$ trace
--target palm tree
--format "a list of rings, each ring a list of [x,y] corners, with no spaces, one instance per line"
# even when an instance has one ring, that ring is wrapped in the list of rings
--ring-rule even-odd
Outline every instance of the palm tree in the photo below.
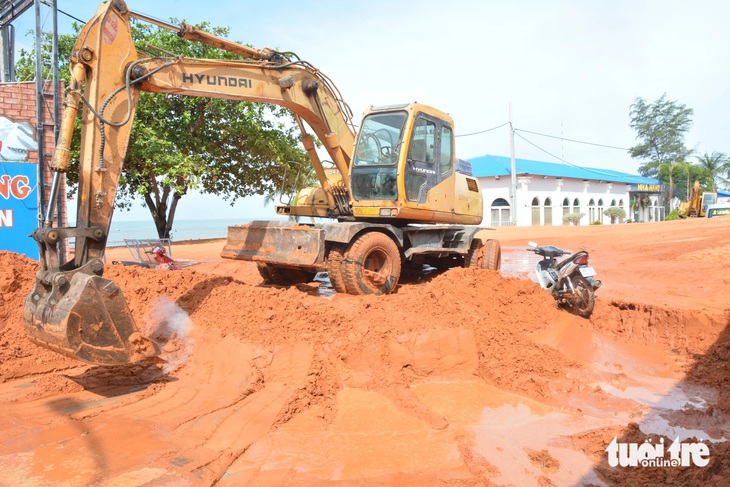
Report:
[[[717,179],[725,179],[720,175],[726,172],[730,172],[730,159],[728,159],[727,155],[721,152],[713,151],[711,155],[706,152],[703,156],[697,157],[698,161],[698,165],[708,172],[712,182],[712,191],[717,192]]]

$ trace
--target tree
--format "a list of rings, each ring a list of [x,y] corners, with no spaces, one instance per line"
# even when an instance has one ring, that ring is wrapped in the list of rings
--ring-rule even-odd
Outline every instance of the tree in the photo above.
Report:
[[[626,218],[626,213],[623,207],[610,207],[603,211],[604,215],[609,216],[612,225],[618,220]]]
[[[721,152],[717,152],[713,151],[712,154],[704,153],[704,155],[697,157],[698,164],[706,173],[711,185],[713,192],[717,192],[717,183],[718,179],[727,182],[722,176],[723,173],[728,173],[730,170],[730,159],[728,159],[727,155]]]
[[[666,93],[653,103],[648,103],[641,97],[637,98],[631,106],[630,114],[631,118],[630,126],[636,131],[639,143],[629,149],[630,157],[646,161],[639,166],[639,173],[646,177],[657,177],[662,164],[669,164],[668,174],[670,187],[669,200],[673,199],[674,187],[673,171],[674,166],[686,160],[692,151],[686,148],[684,144],[684,137],[692,125],[693,110],[680,103],[666,99]]]
[[[276,192],[280,181],[293,179],[297,169],[290,166],[289,161],[305,162],[309,159],[300,144],[292,113],[279,107],[256,103],[231,101],[218,99],[149,93],[141,93],[126,157],[118,188],[116,204],[118,208],[128,208],[135,198],[142,198],[154,221],[160,238],[169,238],[179,200],[191,189],[218,195],[232,204],[239,197]],[[236,59],[240,57],[201,43],[184,40],[171,31],[146,24],[134,23],[132,29],[139,52],[149,51],[148,45],[186,57],[213,59]],[[76,36],[59,35],[60,70],[68,82],[68,58],[81,26],[75,24]],[[26,53],[21,53],[18,73],[27,73],[34,65],[34,59]],[[227,28],[211,28],[207,22],[195,26],[225,38],[229,32]],[[71,184],[78,182],[76,166],[67,174]],[[71,157],[78,159],[78,129]]]
[[[585,213],[575,212],[572,213],[564,214],[562,218],[564,223],[572,224],[577,226],[580,225],[580,221],[585,215]]]

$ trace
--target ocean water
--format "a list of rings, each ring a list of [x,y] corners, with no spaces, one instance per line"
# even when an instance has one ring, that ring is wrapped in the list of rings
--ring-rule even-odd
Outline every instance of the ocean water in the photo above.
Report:
[[[244,224],[251,220],[246,218],[235,218],[231,219],[174,220],[171,238],[173,242],[178,241],[220,238],[226,238],[228,226]],[[108,245],[113,246],[124,245],[124,239],[152,239],[157,238],[157,232],[151,218],[146,220],[132,221],[113,221],[108,239]]]

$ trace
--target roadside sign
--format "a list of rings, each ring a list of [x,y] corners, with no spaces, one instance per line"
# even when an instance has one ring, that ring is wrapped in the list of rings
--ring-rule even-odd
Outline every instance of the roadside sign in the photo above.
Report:
[[[36,242],[29,236],[38,225],[37,190],[37,164],[31,163],[0,162],[0,250],[6,250],[26,255],[28,258],[38,259],[38,248]]]

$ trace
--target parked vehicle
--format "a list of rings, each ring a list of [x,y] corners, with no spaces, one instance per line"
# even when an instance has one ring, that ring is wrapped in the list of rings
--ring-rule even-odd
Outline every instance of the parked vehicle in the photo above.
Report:
[[[722,216],[726,216],[730,215],[730,203],[719,203],[707,205],[705,214],[706,218],[712,218]]]
[[[539,246],[534,242],[529,242],[529,250],[543,257],[536,265],[536,274],[539,285],[550,292],[556,300],[559,306],[563,306],[583,317],[589,317],[593,311],[595,304],[595,291],[603,284],[596,277],[596,270],[589,265],[589,253],[583,250],[571,255],[569,251],[552,246]],[[566,260],[558,261],[558,258],[564,255],[570,255]]]

